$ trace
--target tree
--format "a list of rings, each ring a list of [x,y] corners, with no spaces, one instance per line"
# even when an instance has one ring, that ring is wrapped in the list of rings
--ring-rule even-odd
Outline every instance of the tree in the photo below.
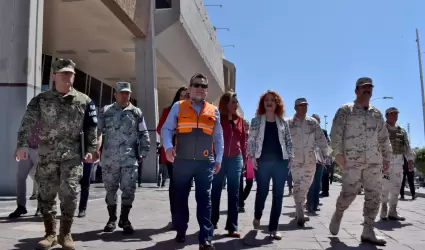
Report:
[[[425,148],[415,148],[414,150],[416,154],[415,165],[416,169],[422,173],[423,174],[425,174]]]

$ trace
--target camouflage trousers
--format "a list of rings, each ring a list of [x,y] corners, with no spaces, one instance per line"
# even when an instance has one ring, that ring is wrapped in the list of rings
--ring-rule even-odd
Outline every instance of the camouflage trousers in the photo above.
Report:
[[[393,155],[390,164],[389,168],[388,173],[383,179],[381,202],[384,203],[389,203],[390,206],[396,206],[398,202],[398,197],[400,193],[400,189],[402,184],[403,174],[403,168],[404,160],[403,155]]]
[[[105,200],[107,205],[117,205],[117,192],[119,188],[122,192],[121,197],[121,201],[122,205],[132,205],[134,200],[135,196],[138,169],[136,164],[131,166],[124,167],[108,166],[102,166],[102,177],[103,181],[106,191],[106,196]]]
[[[295,203],[299,203],[304,204],[306,199],[306,196],[312,183],[315,174],[316,168],[316,163],[298,163],[294,162],[290,170],[292,175],[293,183],[293,194]]]
[[[78,200],[77,199],[78,194],[77,189],[83,173],[83,165],[80,159],[58,162],[48,161],[42,157],[40,157],[38,166],[35,173],[36,180],[39,185],[39,189],[38,202],[40,210],[46,220],[55,218],[57,213],[56,198],[57,194],[59,194],[61,214],[62,218],[72,220],[76,209]]]
[[[373,225],[379,209],[382,187],[382,164],[371,164],[347,162],[346,163],[342,170],[342,189],[336,203],[336,210],[342,212],[346,210],[349,207],[356,197],[362,185],[364,188],[364,205],[363,209],[364,223]]]

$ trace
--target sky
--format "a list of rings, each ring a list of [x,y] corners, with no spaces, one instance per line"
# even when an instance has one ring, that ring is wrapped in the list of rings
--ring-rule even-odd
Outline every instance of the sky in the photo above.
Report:
[[[399,124],[406,129],[410,123],[410,137],[413,146],[425,146],[424,128],[418,58],[415,29],[419,28],[422,49],[425,53],[425,0],[419,0],[280,0],[204,0],[204,4],[222,4],[224,7],[206,7],[213,26],[220,28],[229,28],[230,31],[216,30],[221,45],[235,45],[235,48],[225,47],[225,57],[236,65],[237,70],[236,83],[236,91],[246,119],[250,119],[254,116],[260,95],[268,89],[276,90],[284,100],[286,116],[292,116],[294,112],[294,102],[296,98],[305,97],[309,103],[309,114],[317,113],[322,117],[321,126],[325,128],[324,115],[328,115],[326,129],[330,129],[335,112],[343,104],[354,100],[355,81],[360,77],[367,76],[372,78],[375,86],[372,99],[387,96],[395,99],[375,99],[371,103],[383,112],[389,107],[394,106],[399,109]]]

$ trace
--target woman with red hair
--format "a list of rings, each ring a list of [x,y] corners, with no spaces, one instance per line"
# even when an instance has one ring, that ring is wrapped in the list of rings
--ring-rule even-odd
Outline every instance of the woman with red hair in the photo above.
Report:
[[[223,129],[224,147],[223,159],[220,171],[215,175],[212,184],[211,198],[212,210],[211,221],[216,229],[219,220],[220,212],[220,206],[221,194],[223,187],[224,179],[227,178],[227,186],[228,200],[227,219],[225,228],[228,232],[228,237],[239,238],[240,234],[238,230],[239,188],[240,180],[244,164],[246,161],[246,136],[243,119],[237,112],[239,104],[238,102],[236,93],[229,91],[221,96],[219,104],[220,118],[221,125]]]
[[[279,220],[282,208],[284,184],[287,177],[290,163],[293,157],[291,136],[287,122],[283,119],[284,113],[284,107],[282,99],[279,94],[271,90],[267,90],[260,98],[257,110],[256,117],[252,119],[248,138],[247,149],[248,157],[250,157],[254,167],[257,184],[257,190],[255,202],[255,210],[253,223],[254,229],[258,229],[259,227],[265,204],[269,191],[270,180],[273,180],[273,194],[272,205],[268,229],[271,237],[279,241],[282,237],[278,230]]]

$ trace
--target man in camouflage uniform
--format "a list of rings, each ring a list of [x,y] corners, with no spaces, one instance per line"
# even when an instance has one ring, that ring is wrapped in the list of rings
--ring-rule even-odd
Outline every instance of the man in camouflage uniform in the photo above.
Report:
[[[298,225],[303,226],[305,222],[310,219],[304,215],[303,206],[305,202],[307,193],[313,180],[316,170],[316,165],[317,159],[315,151],[316,147],[319,147],[321,154],[325,157],[329,155],[329,150],[326,138],[316,119],[306,116],[308,104],[306,98],[298,98],[295,102],[295,106],[296,114],[292,117],[288,119],[288,122],[292,139],[294,156],[291,168],[291,172],[294,184],[293,189],[294,200],[296,205],[296,218]]]
[[[346,104],[339,108],[334,118],[331,130],[331,145],[336,162],[342,167],[342,189],[336,204],[336,210],[332,218],[329,226],[330,232],[334,235],[338,234],[342,217],[344,212],[354,200],[362,184],[365,190],[365,199],[363,213],[364,217],[363,230],[361,237],[361,242],[368,242],[377,245],[385,245],[386,241],[376,236],[374,229],[374,222],[379,209],[380,199],[382,187],[382,170],[387,170],[392,151],[387,129],[381,112],[376,108],[370,105],[370,99],[372,95],[373,88],[372,79],[367,77],[357,79],[355,91],[357,99],[354,102]]]
[[[411,172],[413,169],[413,161],[415,157],[411,148],[407,134],[405,130],[401,126],[396,123],[398,119],[398,109],[394,107],[386,109],[386,126],[388,131],[393,153],[392,156],[388,171],[384,173],[383,185],[381,201],[381,212],[380,216],[384,221],[385,219],[405,221],[405,218],[398,215],[397,210],[398,197],[402,183],[403,175],[404,156],[406,156],[408,163],[408,168]],[[388,202],[389,204],[389,212],[388,209]]]
[[[106,202],[109,215],[109,219],[104,229],[105,232],[111,232],[116,229],[117,213],[117,193],[119,187],[122,191],[121,198],[122,203],[121,208],[121,213],[118,225],[127,234],[132,234],[134,230],[128,218],[135,196],[136,184],[138,173],[138,163],[142,161],[147,155],[150,148],[150,141],[144,118],[141,110],[130,103],[131,91],[131,87],[129,83],[125,82],[118,82],[116,85],[116,92],[115,94],[116,102],[110,105],[103,107],[99,112],[99,121],[98,125],[99,133],[101,133],[103,146],[101,158],[102,173],[102,177],[106,191]]]
[[[82,161],[91,162],[97,157],[96,151],[97,145],[97,119],[95,106],[90,98],[72,87],[75,75],[75,63],[70,60],[58,59],[53,65],[53,77],[55,81],[55,90],[50,90],[39,94],[30,101],[19,129],[16,156],[17,161],[27,159],[28,155],[28,140],[32,126],[39,119],[40,127],[38,154],[39,160],[36,175],[36,179],[39,185],[39,193],[38,200],[40,209],[43,216],[46,234],[43,240],[39,242],[37,249],[48,249],[58,243],[66,250],[76,249],[70,233],[77,202],[77,188],[83,172],[83,166]],[[59,238],[56,237],[56,196],[59,192],[61,214]]]

